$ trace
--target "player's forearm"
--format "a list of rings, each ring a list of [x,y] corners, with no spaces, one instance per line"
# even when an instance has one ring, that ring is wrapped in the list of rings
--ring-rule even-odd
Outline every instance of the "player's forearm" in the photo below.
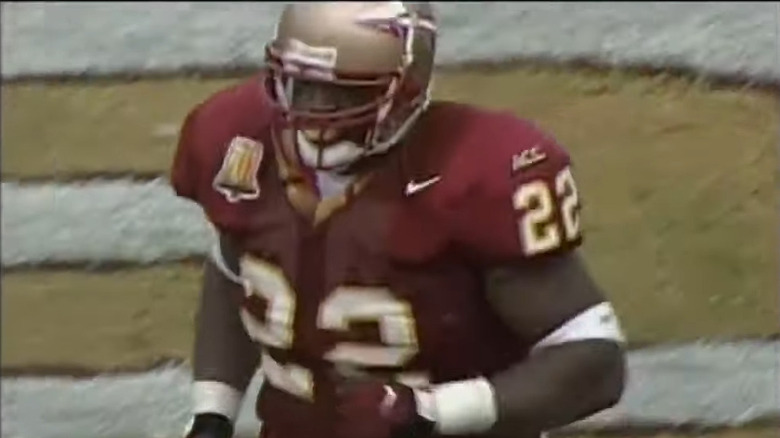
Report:
[[[259,350],[246,334],[239,316],[239,308],[241,296],[240,288],[228,279],[223,274],[210,260],[205,266],[200,304],[196,318],[196,328],[193,367],[193,400],[195,412],[213,412],[222,414],[231,419],[235,416],[245,389],[257,369],[259,362]]]
[[[624,353],[619,344],[603,340],[587,340],[568,343],[544,349],[527,360],[499,373],[490,379],[494,393],[497,412],[497,421],[493,428],[497,431],[516,431],[521,430],[535,433],[564,426],[612,406],[620,400],[624,387],[625,370]]]

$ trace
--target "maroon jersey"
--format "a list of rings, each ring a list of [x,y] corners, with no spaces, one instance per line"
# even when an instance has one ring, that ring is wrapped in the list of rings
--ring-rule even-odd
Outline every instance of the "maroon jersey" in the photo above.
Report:
[[[240,264],[247,297],[241,313],[247,332],[263,346],[265,381],[256,405],[267,436],[286,438],[330,437],[333,392],[339,379],[368,373],[396,378],[412,385],[488,376],[525,357],[534,340],[517,339],[495,316],[485,298],[483,276],[488,267],[571,250],[580,244],[579,203],[567,152],[534,125],[507,114],[446,102],[433,103],[403,144],[381,159],[340,198],[319,202],[313,176],[296,163],[287,133],[273,133],[270,111],[258,79],[216,94],[190,114],[185,124],[171,179],[176,192],[199,203],[215,227],[238,243],[243,254]]]

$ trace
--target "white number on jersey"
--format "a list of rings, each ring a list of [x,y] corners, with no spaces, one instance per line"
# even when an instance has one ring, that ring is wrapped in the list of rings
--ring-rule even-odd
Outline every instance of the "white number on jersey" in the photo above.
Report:
[[[318,329],[349,332],[351,323],[371,321],[378,324],[381,344],[346,342],[338,343],[325,353],[325,358],[345,373],[363,373],[372,367],[402,367],[418,353],[416,325],[409,303],[400,299],[389,290],[381,287],[366,287],[342,286],[334,289],[320,305],[316,323]],[[241,318],[250,337],[264,346],[290,350],[294,342],[294,323],[296,294],[280,267],[251,256],[241,258],[241,270],[246,295],[250,300],[260,298],[267,304],[261,321],[244,307],[241,311]],[[310,399],[313,394],[313,380],[310,371],[296,364],[280,364],[267,354],[263,358],[263,368],[267,381],[276,387],[302,398]],[[398,379],[411,384],[423,384],[418,375],[400,375]]]
[[[556,175],[554,188],[545,180],[539,179],[524,183],[517,188],[513,195],[513,205],[516,210],[523,212],[519,220],[519,229],[521,245],[525,254],[529,256],[540,254],[557,249],[565,242],[575,240],[580,234],[579,200],[576,186],[569,165]],[[560,221],[556,215],[556,210],[560,210]]]

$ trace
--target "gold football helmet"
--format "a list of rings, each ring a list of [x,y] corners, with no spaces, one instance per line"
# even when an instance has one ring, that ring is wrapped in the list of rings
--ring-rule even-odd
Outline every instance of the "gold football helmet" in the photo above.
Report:
[[[266,47],[266,88],[273,101],[277,104],[288,125],[295,129],[298,152],[304,163],[319,169],[343,168],[363,157],[384,152],[396,144],[428,105],[436,44],[436,25],[430,3],[382,2],[319,2],[291,4],[285,7],[277,24],[275,37]]]

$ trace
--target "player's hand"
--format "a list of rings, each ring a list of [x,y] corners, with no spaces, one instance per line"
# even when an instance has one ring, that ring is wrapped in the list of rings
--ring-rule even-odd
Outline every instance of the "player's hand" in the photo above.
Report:
[[[233,426],[229,419],[222,415],[216,414],[197,414],[194,418],[191,426],[185,436],[185,438],[232,438],[233,434]]]
[[[406,385],[370,379],[350,383],[339,388],[336,405],[337,415],[336,431],[338,438],[418,438],[430,435],[433,430],[433,423],[419,415],[414,390]]]

